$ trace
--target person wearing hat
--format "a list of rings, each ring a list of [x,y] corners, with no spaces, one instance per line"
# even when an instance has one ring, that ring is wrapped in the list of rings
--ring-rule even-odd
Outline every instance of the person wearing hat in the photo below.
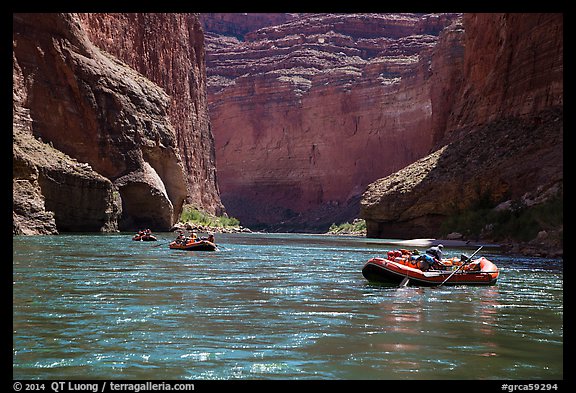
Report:
[[[419,260],[418,267],[421,271],[426,271],[430,269],[442,269],[442,249],[445,247],[441,244],[436,245],[438,246],[428,248],[425,254],[420,256],[418,259]]]
[[[430,255],[434,257],[439,261],[443,259],[443,245],[441,244],[436,245],[438,246],[431,247],[426,250],[426,254]]]
[[[175,240],[176,243],[179,244],[184,244],[186,243],[185,238],[183,231],[179,229],[180,230],[177,230],[178,235]]]

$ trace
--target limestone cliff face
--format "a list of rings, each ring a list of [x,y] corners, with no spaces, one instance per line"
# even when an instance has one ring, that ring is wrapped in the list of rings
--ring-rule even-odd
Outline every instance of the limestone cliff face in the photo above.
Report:
[[[168,229],[176,221],[186,194],[186,179],[177,149],[175,133],[168,116],[170,98],[163,90],[134,70],[98,49],[89,40],[78,17],[73,14],[13,14],[13,206],[14,234],[52,233],[59,231],[102,231],[147,226],[157,230]]]
[[[563,196],[563,19],[561,14],[466,14],[463,19],[464,33],[463,39],[464,55],[459,62],[443,65],[453,70],[450,79],[442,78],[441,89],[432,96],[436,107],[445,107],[436,118],[434,132],[435,144],[441,148],[426,158],[370,185],[362,199],[361,216],[367,220],[368,237],[435,237],[439,235],[439,225],[449,216],[472,208],[482,200],[489,201],[493,205],[514,203],[529,207]],[[561,250],[562,228],[546,228],[559,234],[551,246]],[[438,57],[433,57],[433,68],[439,65]],[[448,44],[452,37],[445,37],[444,42]]]
[[[308,14],[280,24],[245,33],[245,41],[209,35],[207,56],[210,110],[216,145],[221,195],[228,211],[248,226],[270,229],[320,231],[327,229],[331,223],[346,221],[357,216],[360,196],[370,182],[398,170],[428,153],[435,142],[429,127],[433,116],[432,74],[429,63],[440,31],[459,20],[459,14],[422,15],[404,14]]]
[[[206,97],[206,81],[204,33],[197,14],[175,13],[132,13],[94,14],[89,13],[78,15],[91,41],[104,50],[112,54],[164,89],[169,97],[168,116],[176,134],[176,143],[185,168],[187,193],[186,202],[192,204],[201,210],[220,215],[224,210],[220,199],[215,166],[215,152]]]

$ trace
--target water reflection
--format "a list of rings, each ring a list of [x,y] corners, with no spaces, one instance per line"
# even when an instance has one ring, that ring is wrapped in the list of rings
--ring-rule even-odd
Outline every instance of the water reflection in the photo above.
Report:
[[[30,242],[14,237],[13,316],[14,377],[19,379],[85,377],[146,379],[152,377],[162,379],[274,378],[373,379],[562,379],[563,317],[562,266],[550,261],[505,259],[501,256],[491,256],[504,267],[497,286],[424,288],[371,285],[360,275],[363,263],[381,251],[359,239],[285,235],[220,235],[218,241],[225,251],[210,253],[188,252],[127,240],[120,235],[42,237]],[[79,252],[74,251],[79,240],[86,246]]]
[[[393,378],[468,378],[489,379],[503,377],[512,368],[525,371],[527,376],[533,369],[511,357],[512,352],[518,359],[528,357],[534,360],[537,356],[524,351],[530,347],[534,348],[536,335],[512,336],[506,323],[508,316],[503,310],[502,288],[498,286],[486,287],[418,288],[411,287],[399,288],[380,288],[384,295],[374,311],[377,316],[370,327],[370,344],[373,349],[382,352],[379,356],[386,364],[387,370],[383,375]],[[552,346],[543,363],[561,359],[561,348]]]

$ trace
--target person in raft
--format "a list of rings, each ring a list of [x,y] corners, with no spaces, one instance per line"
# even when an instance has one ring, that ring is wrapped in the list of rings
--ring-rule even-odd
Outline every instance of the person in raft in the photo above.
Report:
[[[443,258],[443,245],[441,244],[436,245],[438,246],[431,247],[426,250],[426,254],[433,256],[433,257],[439,261],[441,261]]]
[[[207,237],[203,237],[199,240],[206,240],[210,242],[215,243],[215,239],[213,234],[211,233],[209,233]]]
[[[441,261],[443,257],[443,245],[439,244],[438,246],[431,247],[426,250],[424,255],[420,255],[417,259],[417,267],[423,271],[427,271],[432,268],[433,269],[441,269],[442,266]]]
[[[182,230],[178,230],[178,235],[175,241],[178,244],[186,244],[189,240],[189,239],[184,233]]]

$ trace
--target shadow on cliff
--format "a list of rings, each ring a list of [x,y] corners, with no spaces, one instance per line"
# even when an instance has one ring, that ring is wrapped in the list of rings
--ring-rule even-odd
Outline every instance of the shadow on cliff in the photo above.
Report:
[[[562,215],[563,177],[563,110],[560,106],[531,117],[502,119],[482,126],[462,129],[450,136],[453,141],[424,158],[389,176],[370,185],[362,199],[360,216],[367,221],[367,237],[408,239],[421,237],[438,238],[456,230],[467,236],[499,241],[505,241],[521,236],[525,241],[541,235],[542,230],[556,233],[556,247],[562,248],[561,238],[563,223]],[[555,217],[548,220],[536,218],[513,225],[508,222],[510,233],[499,232],[505,222],[489,222],[493,219],[504,221],[504,217],[521,219],[521,213],[542,207],[544,203],[552,204]],[[523,233],[511,233],[524,226],[531,226]],[[491,211],[500,211],[507,214],[495,214],[489,217]]]

